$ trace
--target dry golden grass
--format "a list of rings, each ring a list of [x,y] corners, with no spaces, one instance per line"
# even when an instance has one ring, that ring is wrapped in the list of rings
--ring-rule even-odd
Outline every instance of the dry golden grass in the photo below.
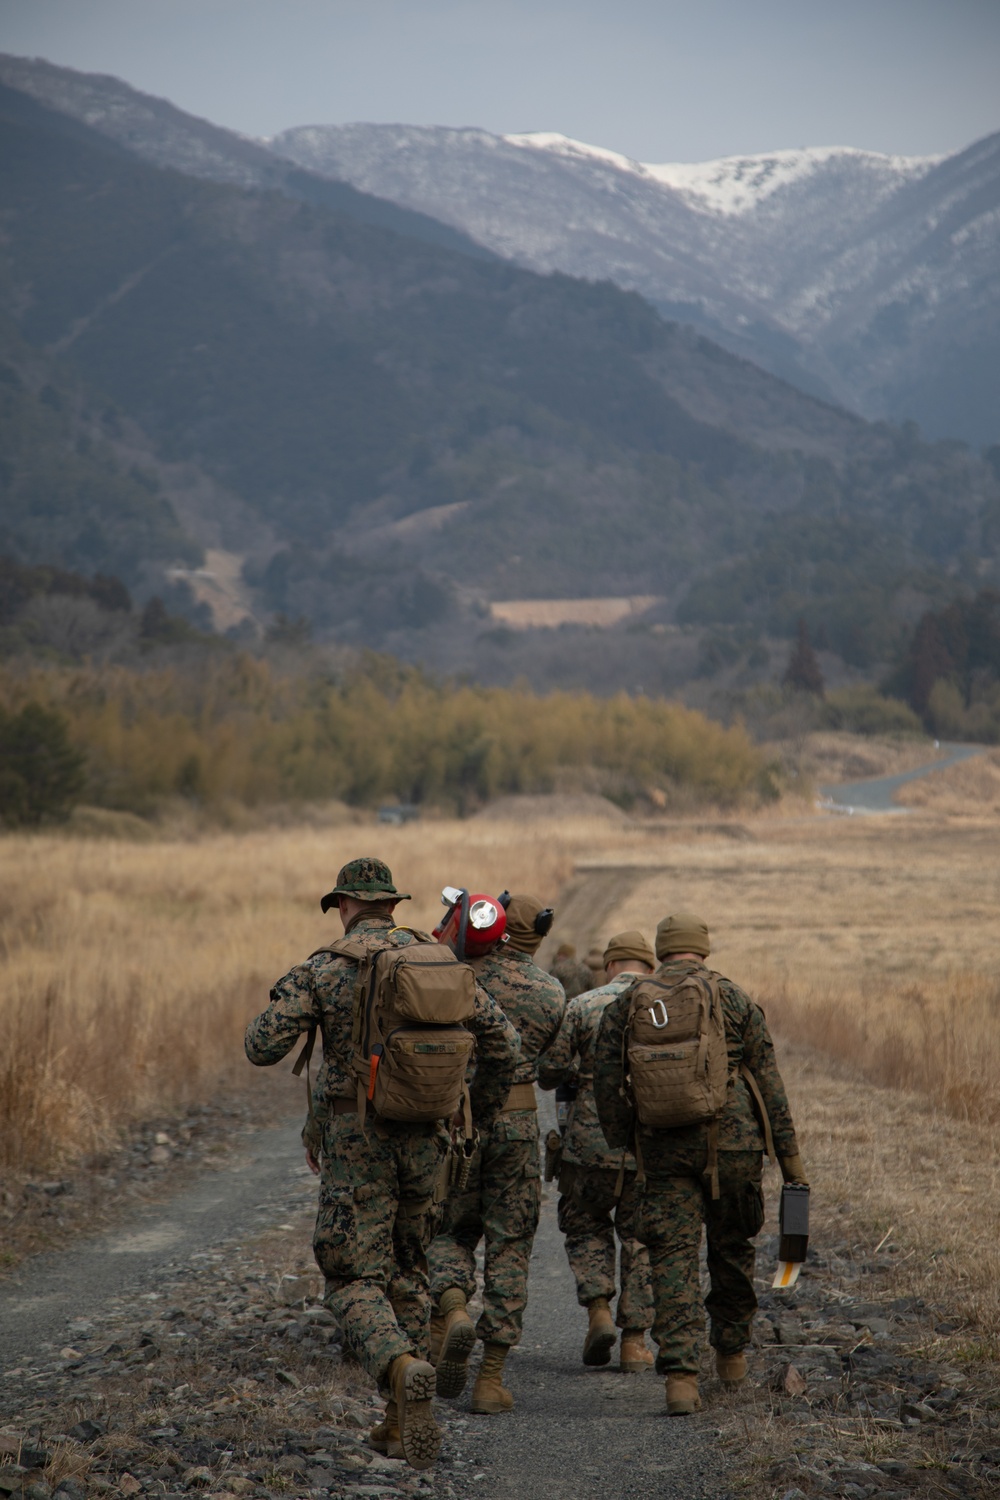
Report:
[[[1000,1143],[996,1127],[949,1117],[918,1092],[866,1085],[852,1067],[834,1065],[815,1050],[786,1045],[782,1050],[782,1070],[791,1097],[816,1204],[813,1240],[822,1248],[844,1240],[872,1253],[881,1242],[895,1268],[879,1290],[882,1297],[920,1296],[932,1307],[946,1308],[968,1325],[958,1344],[941,1341],[941,1352],[970,1361],[1000,1358]],[[769,1202],[777,1202],[777,1174]]]
[[[405,920],[426,927],[437,921],[442,884],[467,883],[487,889],[521,886],[553,900],[571,870],[575,853],[608,837],[606,824],[582,824],[560,841],[544,830],[478,821],[422,823],[403,829],[277,829],[172,842],[131,842],[47,836],[9,836],[0,841],[0,1023],[6,1043],[0,1071],[0,1166],[47,1170],[104,1146],[118,1127],[252,1078],[241,1051],[246,1022],[265,1006],[272,981],[339,931],[334,914],[323,918],[318,903],[344,860],[375,849],[391,863],[399,887],[419,897],[401,908]]]
[[[278,828],[166,843],[9,836],[1,842],[0,1023],[7,1043],[0,1081],[3,1157],[8,1167],[45,1169],[98,1147],[123,1125],[239,1082],[260,1083],[242,1059],[243,1026],[264,1004],[272,980],[339,929],[317,906],[344,859],[375,851],[390,862],[399,886],[419,896],[405,912],[415,925],[433,925],[442,883],[528,889],[562,904],[554,939],[569,937],[582,945],[625,927],[654,928],[660,916],[683,905],[703,913],[716,939],[712,960],[763,1001],[782,1050],[798,1043],[785,1068],[818,1198],[827,1206],[842,1203],[876,1241],[891,1226],[907,1273],[960,1304],[994,1348],[1000,1343],[996,1126],[1000,1119],[1000,988],[995,977],[1000,858],[997,821],[958,782],[953,813],[847,819],[807,815],[637,827],[602,820],[548,823],[447,820],[394,828]]]
[[[1000,813],[1000,750],[989,750],[927,778],[903,786],[897,798],[900,803],[910,807],[961,817],[995,816]]]

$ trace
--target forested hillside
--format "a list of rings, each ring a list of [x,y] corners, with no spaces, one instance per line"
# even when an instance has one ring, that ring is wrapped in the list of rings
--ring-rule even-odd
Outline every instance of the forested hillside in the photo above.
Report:
[[[956,444],[923,445],[914,431],[870,424],[810,398],[660,317],[636,295],[558,275],[544,277],[400,235],[281,192],[222,186],[149,166],[83,125],[7,89],[0,97],[0,179],[6,208],[0,286],[3,310],[27,344],[63,369],[97,411],[110,400],[143,435],[162,465],[185,463],[211,480],[203,506],[186,505],[182,523],[148,480],[124,475],[149,531],[143,561],[189,565],[213,525],[222,488],[254,523],[228,526],[260,615],[307,616],[316,631],[435,658],[435,642],[476,625],[490,597],[650,594],[696,625],[788,635],[805,616],[815,637],[860,667],[886,657],[902,626],[959,588],[998,581],[990,537],[1000,506],[995,472]],[[7,533],[15,556],[122,573],[132,585],[142,572],[124,541],[100,543],[75,519],[87,487],[81,481],[70,500],[50,486],[52,552],[43,559],[38,505],[25,481],[8,494]]]

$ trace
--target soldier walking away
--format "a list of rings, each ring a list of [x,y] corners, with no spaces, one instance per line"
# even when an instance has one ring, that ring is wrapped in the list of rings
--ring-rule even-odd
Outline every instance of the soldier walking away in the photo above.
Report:
[[[257,1065],[274,1065],[292,1049],[302,1033],[321,1034],[323,1061],[314,1097],[326,1102],[312,1139],[321,1143],[321,1180],[313,1249],[326,1283],[324,1302],[342,1328],[345,1341],[388,1399],[385,1419],[371,1434],[372,1445],[421,1469],[434,1462],[441,1441],[432,1409],[436,1373],[427,1359],[430,1303],[425,1257],[433,1229],[434,1195],[449,1144],[443,1118],[450,1117],[462,1097],[464,1074],[475,1038],[477,1065],[471,1092],[471,1110],[481,1129],[489,1129],[508,1093],[517,1053],[517,1036],[498,1006],[475,981],[470,969],[444,954],[428,935],[394,925],[393,911],[408,896],[396,891],[388,865],[373,857],[348,862],[321,903],[323,912],[337,908],[345,937],[316,952],[274,984],[268,1008],[249,1025],[244,1042],[248,1058]],[[437,975],[437,989],[425,990],[428,967]]]
[[[787,1099],[763,1012],[735,983],[706,968],[710,934],[697,915],[680,911],[659,923],[655,947],[660,966],[651,978],[636,981],[604,1009],[595,1052],[594,1089],[598,1115],[608,1143],[618,1148],[634,1144],[641,1188],[637,1233],[649,1252],[654,1300],[653,1338],[658,1348],[656,1369],[666,1377],[666,1406],[672,1416],[699,1410],[699,1351],[704,1328],[698,1256],[703,1223],[706,1229],[710,1292],[705,1300],[717,1373],[724,1387],[736,1388],[746,1376],[746,1348],[757,1304],[753,1282],[755,1251],[752,1241],[763,1224],[762,1152],[779,1155],[784,1180],[806,1184]],[[671,1052],[671,1067],[656,1066],[665,1047]]]
[[[575,947],[569,942],[560,944],[548,971],[562,984],[567,1001],[592,988],[595,982],[592,971],[586,963],[576,957]]]
[[[526,1302],[529,1263],[540,1210],[540,1157],[534,1084],[539,1057],[557,1034],[566,1004],[561,984],[536,965],[532,957],[552,923],[553,912],[531,896],[512,896],[507,902],[506,942],[473,963],[479,982],[502,1008],[520,1036],[520,1055],[513,1083],[500,1115],[491,1128],[482,1130],[465,1189],[448,1198],[441,1230],[433,1241],[428,1258],[436,1312],[431,1329],[439,1340],[438,1393],[457,1397],[465,1387],[472,1324],[465,1306],[476,1290],[475,1253],[480,1240],[485,1240],[483,1310],[474,1331],[485,1347],[470,1401],[474,1412],[492,1414],[511,1410],[515,1398],[503,1384],[503,1367],[509,1349],[519,1341]]]
[[[638,976],[651,973],[657,965],[652,948],[643,934],[633,930],[612,936],[602,956],[608,983],[570,1000],[553,1046],[540,1058],[538,1080],[541,1088],[576,1087],[560,1149],[558,1223],[576,1282],[578,1301],[588,1311],[588,1329],[581,1354],[585,1366],[607,1366],[620,1329],[619,1366],[624,1372],[640,1372],[654,1364],[644,1336],[653,1323],[653,1310],[648,1253],[636,1237],[637,1196],[635,1159],[628,1153],[608,1148],[597,1115],[593,1089],[594,1051],[604,1009],[627,990]],[[616,1233],[620,1246],[620,1292],[614,1321],[609,1307],[616,1293]]]

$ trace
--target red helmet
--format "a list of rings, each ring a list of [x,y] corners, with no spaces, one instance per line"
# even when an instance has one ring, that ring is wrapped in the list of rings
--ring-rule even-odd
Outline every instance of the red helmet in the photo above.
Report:
[[[475,958],[488,954],[505,938],[506,914],[501,899],[448,886],[442,892],[442,902],[449,910],[432,934],[437,940],[451,947],[460,959]]]

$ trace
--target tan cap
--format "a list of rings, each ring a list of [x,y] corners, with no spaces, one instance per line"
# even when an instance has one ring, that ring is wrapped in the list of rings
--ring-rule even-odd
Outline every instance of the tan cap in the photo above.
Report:
[[[559,945],[556,951],[555,958],[575,958],[576,954],[575,946],[572,943],[564,942]]]
[[[674,953],[691,952],[705,958],[711,950],[707,925],[700,917],[690,912],[681,911],[662,919],[657,928],[655,945],[656,957],[661,960]]]
[[[639,930],[630,930],[617,934],[610,938],[603,956],[605,967],[614,962],[625,961],[638,961],[644,963],[652,970],[657,965],[653,950],[645,936]]]
[[[551,908],[545,908],[539,900],[531,896],[515,895],[510,898],[506,908],[508,946],[516,950],[530,955],[536,952],[552,924],[554,913]]]
[[[596,972],[600,972],[604,966],[603,950],[599,945],[595,943],[590,948],[586,956],[586,962],[589,967]]]

